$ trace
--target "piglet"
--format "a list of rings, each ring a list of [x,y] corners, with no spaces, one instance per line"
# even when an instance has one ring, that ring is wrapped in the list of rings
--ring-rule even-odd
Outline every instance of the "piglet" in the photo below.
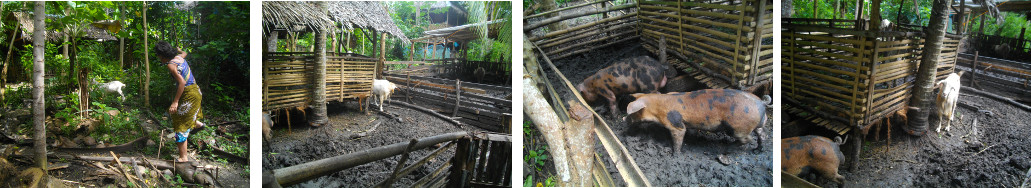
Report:
[[[839,147],[842,143],[841,138],[836,136],[834,142],[825,137],[809,135],[809,136],[794,137],[782,139],[781,147],[783,147],[781,163],[782,171],[797,176],[810,170],[814,170],[825,178],[830,179],[838,183],[844,182],[844,177],[838,173],[839,164],[844,160],[844,156],[841,152]]]
[[[272,121],[271,117],[268,113],[264,112],[262,114],[262,124],[263,140],[267,141],[272,138],[271,137],[271,127],[275,126],[273,121]]]
[[[660,88],[664,87],[667,80],[665,74],[667,66],[647,56],[639,56],[609,66],[600,70],[580,83],[577,88],[587,102],[592,103],[600,97],[607,100],[610,113],[614,119],[617,115],[617,96],[620,95],[645,92],[650,93],[657,93]]]
[[[752,139],[749,134],[755,132],[758,145],[756,150],[762,150],[762,141],[758,129],[768,121],[766,113],[767,102],[750,93],[738,90],[726,89],[706,89],[692,92],[680,92],[665,94],[632,94],[637,99],[628,105],[627,110],[631,122],[655,122],[660,124],[671,131],[673,142],[674,153],[678,153],[687,129],[688,128],[710,131],[729,130],[731,135],[737,138],[738,142],[743,145],[750,143]],[[628,120],[624,117],[624,121]]]

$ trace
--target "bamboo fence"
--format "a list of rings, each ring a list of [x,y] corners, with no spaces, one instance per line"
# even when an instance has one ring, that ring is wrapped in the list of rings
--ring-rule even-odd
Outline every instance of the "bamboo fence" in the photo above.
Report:
[[[713,88],[730,88],[745,89],[771,81],[773,68],[772,21],[773,5],[771,1],[761,0],[741,0],[698,2],[657,0],[655,1],[641,1],[639,6],[638,23],[639,34],[644,42],[647,49],[657,54],[660,37],[665,37],[666,51],[681,59],[669,62],[680,69],[698,69],[710,78],[701,80]]]
[[[404,75],[384,74],[384,78],[397,85],[399,89],[391,97],[396,100],[430,109],[441,114],[449,115],[463,124],[475,126],[487,130],[497,132],[510,132],[512,104],[511,99],[495,97],[497,95],[511,93],[511,87],[498,86],[438,78]]]
[[[524,27],[524,31],[532,42],[543,48],[547,56],[560,59],[629,41],[640,37],[636,28],[638,26],[637,3],[615,4],[616,1],[595,1],[531,15],[526,17],[525,21],[530,24]],[[569,27],[563,30],[551,31],[545,26],[557,22],[566,23]],[[543,16],[557,12],[561,14],[557,17],[551,17]],[[569,22],[585,22],[581,24],[574,23],[570,24]]]
[[[961,69],[967,71],[964,75],[970,78],[963,81],[967,86],[982,89],[982,87],[994,87],[993,92],[1026,101],[1031,101],[1031,97],[1027,97],[1027,93],[1031,93],[1031,63],[1027,63],[1007,60],[984,56],[976,52],[973,54],[960,54],[960,58],[957,62],[957,69]]]
[[[656,54],[660,37],[666,37],[665,45],[672,58],[667,62],[679,69],[686,70],[693,75],[699,75],[700,80],[713,88],[753,89],[756,85],[769,84],[772,80],[773,57],[772,32],[772,2],[767,0],[715,1],[703,2],[653,0],[636,3],[616,4],[612,1],[595,1],[528,16],[525,22],[532,23],[523,29],[530,36],[529,40],[544,50],[546,55],[554,59],[561,59],[640,38],[646,49]],[[566,29],[557,31],[547,31],[543,26],[557,22],[575,22]],[[559,12],[562,16],[544,19],[544,15],[549,14]],[[591,20],[580,24],[583,20]]]
[[[1026,29],[1022,29],[1020,37],[1016,38],[1006,37],[994,35],[988,35],[979,33],[975,33],[970,36],[972,39],[973,43],[966,53],[974,53],[971,51],[979,51],[981,56],[988,56],[996,58],[1027,62],[1031,60],[1031,40],[1022,40],[1024,37]],[[1008,45],[1010,49],[1008,52],[995,51],[995,45]]]
[[[311,103],[314,78],[313,74],[316,54],[308,52],[276,52],[274,53],[265,53],[263,59],[263,109],[268,111],[294,107],[304,107]],[[371,90],[375,67],[378,59],[367,57],[356,54],[331,54],[327,58],[326,95],[328,100],[335,100],[340,101],[347,99],[356,98],[360,95],[367,95]]]
[[[920,59],[924,43],[923,32],[904,26],[898,28],[894,31],[864,31],[864,23],[852,20],[812,19],[783,18],[782,47],[782,85],[786,101],[796,104],[790,106],[801,110],[788,110],[794,113],[812,113],[823,119],[813,121],[841,134],[855,128],[865,128],[906,106]],[[953,72],[956,64],[959,46],[962,36],[946,35],[940,58],[936,80],[940,80]]]

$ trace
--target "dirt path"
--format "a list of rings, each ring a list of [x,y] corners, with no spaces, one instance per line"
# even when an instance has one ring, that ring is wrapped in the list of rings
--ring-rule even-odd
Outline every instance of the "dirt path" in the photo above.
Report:
[[[733,143],[735,139],[724,133],[716,133],[688,131],[680,154],[672,155],[671,138],[669,131],[655,124],[639,124],[629,125],[624,121],[606,116],[606,120],[615,134],[626,147],[653,186],[772,186],[772,144],[769,140],[772,136],[772,123],[765,124],[762,133],[764,138],[763,150],[759,152],[750,151],[757,146],[753,144],[743,147]],[[650,55],[647,51],[634,41],[628,43],[553,62],[573,84],[579,84],[582,80],[614,62],[632,57]],[[606,153],[604,149],[599,143],[597,151],[607,161],[606,165],[618,185],[625,185]],[[619,97],[619,109],[623,109],[632,100],[629,96]],[[733,161],[728,165],[720,164],[717,160],[718,155],[725,155]],[[557,88],[562,83],[555,74],[548,74],[549,78]],[[563,89],[558,89],[561,96],[566,99],[573,97],[572,93]],[[596,110],[602,109],[600,103],[595,105]],[[598,114],[609,114],[604,109]],[[621,112],[620,119],[626,113]]]
[[[453,132],[479,130],[475,127],[467,126],[460,128],[435,117],[416,110],[389,104],[385,105],[384,110],[392,114],[399,114],[403,121],[401,122],[373,113],[369,115],[357,111],[357,103],[349,102],[344,104],[334,103],[329,104],[329,125],[321,127],[304,126],[305,122],[294,116],[297,121],[293,121],[293,132],[289,134],[285,123],[275,125],[272,141],[263,143],[262,169],[266,171],[382,146],[404,142],[413,139]],[[328,175],[300,184],[294,187],[369,187],[387,178],[401,156],[395,156],[389,158],[369,163]],[[414,172],[398,181],[395,186],[404,187],[430,173],[454,155],[454,150],[450,149]],[[350,136],[369,129],[376,123],[381,123],[374,131],[361,138],[352,140]],[[413,152],[410,162],[419,159],[433,151],[432,148]]]
[[[864,143],[858,172],[840,171],[847,180],[846,187],[978,187],[983,186],[1018,187],[1031,165],[1031,139],[1031,130],[1027,130],[1027,122],[1031,122],[1031,113],[1024,111],[1002,102],[979,96],[963,94],[960,98],[961,103],[970,104],[978,109],[957,106],[956,111],[957,117],[952,123],[950,131],[939,134],[934,132],[938,124],[937,113],[932,113],[930,120],[930,133],[922,137],[907,136],[896,125],[892,145],[886,145],[885,141],[868,141]],[[820,186],[837,186],[836,184],[822,180],[816,180]],[[977,125],[973,125],[976,119]]]

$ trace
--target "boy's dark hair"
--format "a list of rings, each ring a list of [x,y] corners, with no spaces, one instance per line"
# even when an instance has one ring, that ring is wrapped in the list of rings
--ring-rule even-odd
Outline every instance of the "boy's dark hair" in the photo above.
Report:
[[[169,43],[165,41],[161,41],[156,44],[155,48],[156,54],[157,54],[159,58],[168,59],[174,58],[175,56],[179,54],[178,49],[173,46]]]

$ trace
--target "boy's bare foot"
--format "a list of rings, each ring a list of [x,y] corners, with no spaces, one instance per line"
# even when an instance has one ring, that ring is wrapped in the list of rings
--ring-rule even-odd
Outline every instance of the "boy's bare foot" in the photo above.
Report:
[[[206,126],[207,125],[199,121],[195,121],[195,129],[197,129],[202,128]]]

